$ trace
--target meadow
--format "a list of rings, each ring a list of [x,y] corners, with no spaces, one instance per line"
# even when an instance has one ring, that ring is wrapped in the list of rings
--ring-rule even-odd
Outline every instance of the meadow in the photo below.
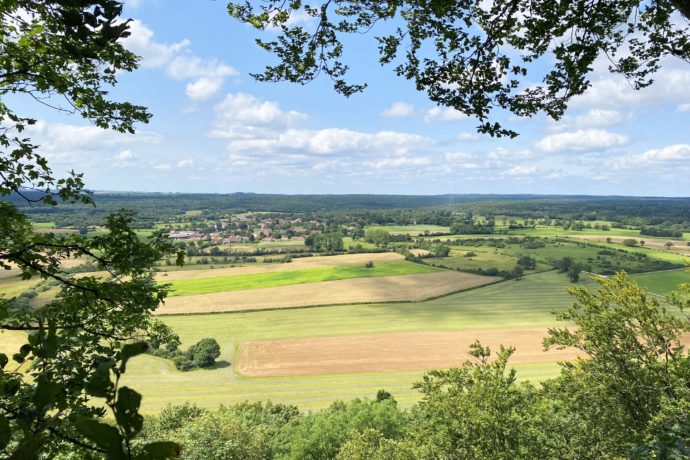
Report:
[[[366,277],[379,277],[420,274],[437,272],[435,268],[403,261],[377,264],[370,268],[363,266],[344,266],[326,267],[298,270],[290,270],[267,273],[260,273],[230,276],[175,280],[170,282],[171,296],[183,296],[254,289],[305,283],[312,283]]]
[[[510,329],[545,328],[556,324],[552,312],[567,307],[573,301],[565,289],[572,285],[565,277],[554,272],[548,272],[527,276],[519,281],[507,281],[423,302],[348,305],[272,311],[220,314],[168,316],[160,317],[179,334],[185,348],[204,337],[213,337],[221,344],[222,354],[216,368],[182,373],[175,370],[171,362],[149,356],[135,358],[129,367],[124,382],[130,382],[144,393],[144,410],[149,413],[157,411],[170,402],[191,401],[207,408],[247,400],[267,399],[296,404],[305,410],[326,407],[332,400],[366,396],[372,397],[380,387],[391,391],[402,404],[410,405],[419,397],[410,385],[421,377],[423,370],[272,377],[248,377],[237,373],[240,346],[243,342],[290,339],[300,339],[408,332],[504,330],[505,345],[511,344]],[[533,362],[516,365],[521,377],[536,381],[553,376],[559,371],[557,365],[546,357],[543,362]],[[468,356],[459,353],[456,364],[462,363]],[[415,348],[407,348],[412,355]]]
[[[680,269],[676,270],[663,271],[634,275],[633,278],[638,284],[653,293],[661,295],[667,295],[676,289],[679,284],[686,283],[690,283],[690,272],[686,269]]]

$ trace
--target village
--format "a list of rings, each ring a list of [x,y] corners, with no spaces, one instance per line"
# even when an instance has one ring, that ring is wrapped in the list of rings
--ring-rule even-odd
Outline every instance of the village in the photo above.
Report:
[[[325,224],[316,220],[303,222],[302,218],[287,219],[281,218],[261,218],[262,216],[255,214],[247,213],[220,219],[214,223],[206,223],[202,225],[193,225],[189,228],[179,228],[173,227],[170,231],[169,237],[173,240],[181,241],[188,240],[209,241],[213,244],[232,244],[265,241],[275,242],[280,241],[304,241],[308,235],[322,233]]]

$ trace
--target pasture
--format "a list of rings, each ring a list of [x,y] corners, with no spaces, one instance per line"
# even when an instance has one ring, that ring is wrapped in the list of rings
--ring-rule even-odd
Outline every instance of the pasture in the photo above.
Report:
[[[219,292],[228,292],[298,284],[340,280],[352,278],[380,277],[432,273],[439,270],[435,268],[403,261],[377,264],[370,268],[363,266],[342,266],[314,268],[299,270],[291,270],[230,276],[175,280],[170,282],[171,296],[184,296],[204,294]]]
[[[419,301],[500,281],[498,278],[444,270],[434,272],[412,275],[357,278],[261,288],[230,292],[220,292],[189,296],[175,296],[167,299],[165,304],[157,310],[156,314],[179,314],[227,312],[253,310],[295,308],[309,306],[383,302],[400,302]]]
[[[380,387],[391,391],[402,404],[409,405],[419,397],[410,385],[421,377],[424,369],[381,372],[365,372],[327,373],[320,371],[299,375],[268,377],[250,377],[237,372],[242,366],[240,351],[243,343],[300,339],[311,341],[318,338],[356,341],[356,337],[410,333],[465,332],[466,340],[475,335],[487,337],[494,330],[499,342],[508,345],[526,345],[521,353],[538,354],[537,346],[542,330],[555,324],[552,311],[566,308],[573,300],[564,290],[571,285],[564,276],[551,272],[527,276],[520,281],[507,281],[422,302],[380,303],[223,314],[165,316],[160,318],[180,334],[184,348],[204,337],[215,337],[222,346],[220,361],[215,368],[184,373],[175,370],[171,362],[150,356],[136,357],[131,362],[124,380],[144,393],[143,410],[149,413],[157,411],[169,402],[190,401],[205,407],[248,400],[270,399],[274,401],[296,404],[303,409],[323,408],[333,400],[366,396],[371,398]],[[552,357],[545,356],[543,362],[537,358],[514,363],[521,379],[539,380],[554,375],[559,371]],[[432,354],[434,347],[422,352],[420,344],[399,342],[388,344],[387,349],[398,347],[408,352],[410,358]],[[446,355],[448,365],[459,364],[467,358],[459,347],[457,357]],[[369,342],[371,346],[363,346],[356,352],[377,354],[380,344]],[[338,350],[341,359],[347,359],[348,346]],[[440,348],[447,347],[448,341],[438,340],[434,342]],[[301,301],[308,302],[306,294]],[[526,328],[533,331],[525,335]]]
[[[632,275],[633,279],[641,286],[653,293],[661,295],[665,295],[669,294],[677,288],[679,284],[686,283],[690,283],[690,272],[686,269],[663,271],[642,274]]]

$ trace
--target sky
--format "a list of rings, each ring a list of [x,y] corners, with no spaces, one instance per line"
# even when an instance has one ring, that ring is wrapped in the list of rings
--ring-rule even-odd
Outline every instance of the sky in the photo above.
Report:
[[[348,99],[334,92],[329,81],[324,78],[303,86],[287,83],[259,83],[250,76],[275,60],[254,43],[257,32],[229,17],[224,0],[125,0],[125,16],[133,19],[125,46],[142,57],[139,70],[121,75],[112,97],[147,106],[154,116],[132,136],[105,131],[74,115],[68,116],[21,100],[22,109],[41,120],[28,131],[56,172],[74,170],[84,173],[87,186],[95,190],[159,192],[351,193],[419,194],[508,193],[671,196],[690,196],[690,64],[666,60],[652,87],[635,92],[623,78],[609,73],[604,62],[597,62],[590,90],[573,100],[565,117],[557,123],[542,116],[520,120],[506,113],[498,118],[521,135],[515,139],[497,139],[475,133],[477,121],[453,110],[435,106],[408,81],[395,76],[392,68],[379,66],[373,32],[348,43],[345,59],[351,66],[351,80],[368,82],[367,90]]]

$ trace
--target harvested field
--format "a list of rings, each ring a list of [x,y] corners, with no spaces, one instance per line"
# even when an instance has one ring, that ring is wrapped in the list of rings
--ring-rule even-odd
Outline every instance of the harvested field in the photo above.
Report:
[[[371,303],[393,301],[419,301],[499,281],[501,278],[482,276],[450,271],[441,271],[436,273],[368,278],[360,278],[264,288],[241,291],[225,292],[168,298],[164,305],[157,310],[156,314],[175,314],[225,312],[323,305],[330,305],[354,303]]]
[[[291,263],[258,264],[209,270],[183,270],[157,274],[157,281],[163,281],[185,280],[215,277],[263,273],[324,267],[347,266],[361,265],[370,260],[376,263],[395,262],[405,260],[401,254],[389,252],[391,253],[353,254],[330,256],[318,256],[293,259]]]
[[[386,334],[355,335],[256,342],[245,342],[240,345],[238,371],[244,375],[254,377],[285,376],[328,374],[425,370],[455,367],[470,358],[468,351],[470,345],[476,340],[496,351],[500,344],[517,348],[511,359],[511,363],[535,363],[573,360],[577,355],[576,350],[559,350],[543,351],[542,340],[547,334],[547,328],[526,328],[520,329],[475,330],[444,332],[414,332]]]
[[[667,250],[665,244],[670,241],[673,244],[668,251],[684,255],[690,256],[690,247],[687,240],[667,239],[640,235],[633,237],[610,237],[603,235],[576,235],[578,236],[569,235],[570,238],[584,239],[586,240],[602,242],[607,242],[607,238],[610,238],[611,242],[621,244],[627,239],[634,239],[645,242],[644,247],[646,248],[665,251]]]

